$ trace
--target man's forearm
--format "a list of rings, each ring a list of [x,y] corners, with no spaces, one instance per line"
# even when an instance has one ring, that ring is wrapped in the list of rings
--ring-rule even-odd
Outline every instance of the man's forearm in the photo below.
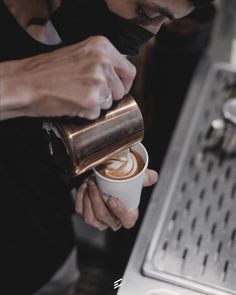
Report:
[[[20,117],[26,115],[26,110],[30,100],[30,95],[28,87],[21,85],[20,80],[20,72],[17,76],[18,68],[18,63],[16,61],[0,63],[0,121],[17,117]]]

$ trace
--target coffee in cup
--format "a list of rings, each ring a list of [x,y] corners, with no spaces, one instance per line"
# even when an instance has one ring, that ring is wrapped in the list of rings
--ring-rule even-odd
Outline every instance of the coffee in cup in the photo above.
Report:
[[[107,160],[102,164],[93,169],[95,174],[96,180],[101,192],[103,198],[105,202],[108,200],[109,196],[113,196],[119,198],[129,212],[130,211],[136,209],[138,207],[140,200],[144,177],[148,164],[148,154],[145,148],[141,143],[137,143],[129,149],[117,154],[117,156],[114,156]]]
[[[136,151],[129,148],[123,151],[107,160],[96,168],[97,172],[103,176],[109,178],[109,179],[120,180],[128,179],[135,176],[141,172],[144,166],[144,162],[140,154]]]

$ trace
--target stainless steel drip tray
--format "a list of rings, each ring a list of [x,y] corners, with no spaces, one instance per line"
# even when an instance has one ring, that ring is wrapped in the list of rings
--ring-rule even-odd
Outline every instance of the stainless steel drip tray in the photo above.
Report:
[[[170,186],[166,196],[164,206],[159,210],[160,214],[156,227],[143,267],[143,275],[197,291],[203,294],[236,294],[236,158],[221,157],[219,151],[209,148],[206,136],[207,131],[212,120],[221,116],[222,104],[236,92],[236,70],[225,64],[218,64],[212,68],[209,74],[190,124],[188,133],[181,149],[180,160],[176,168],[174,179],[170,180]]]

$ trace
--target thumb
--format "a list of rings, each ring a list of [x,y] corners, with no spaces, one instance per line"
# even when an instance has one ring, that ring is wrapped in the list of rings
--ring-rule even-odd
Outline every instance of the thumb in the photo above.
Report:
[[[144,187],[149,186],[151,186],[155,184],[158,180],[158,174],[155,170],[147,169],[145,173],[143,184]]]

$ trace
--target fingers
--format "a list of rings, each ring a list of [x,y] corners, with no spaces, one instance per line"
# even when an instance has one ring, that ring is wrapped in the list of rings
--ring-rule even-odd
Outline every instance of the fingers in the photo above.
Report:
[[[139,212],[138,214],[138,209],[136,209],[132,211],[127,211],[127,210],[119,199],[112,196],[110,196],[108,200],[108,205],[111,210],[115,216],[119,219],[121,223],[124,228],[128,229],[132,228],[135,224],[138,218]]]
[[[93,36],[81,42],[55,50],[52,52],[29,58],[19,62],[19,68],[21,84],[30,85],[30,89],[34,94],[24,109],[25,114],[34,117],[58,117],[65,116],[86,118],[92,120],[98,118],[102,109],[108,109],[112,104],[112,99],[104,104],[104,99],[111,95],[115,101],[122,98],[129,92],[136,73],[135,67],[129,62],[125,56],[121,55],[107,38],[100,36]],[[50,100],[45,99],[46,96],[51,96]],[[45,73],[49,78],[45,80]]]
[[[100,52],[105,53],[105,56],[99,56],[102,68],[102,75],[104,75],[104,82],[106,82],[106,85],[104,85],[103,89],[108,89],[114,100],[118,100],[123,98],[127,94],[131,88],[134,79],[136,74],[136,69],[132,63],[128,61],[126,57],[120,54],[118,51],[107,39],[103,40],[102,36],[102,43],[104,42],[104,52],[103,50]]]
[[[89,38],[90,45],[93,51],[92,55],[98,60],[94,62],[101,67],[98,71],[102,70],[102,77],[105,77],[104,81],[107,84],[102,88],[104,89],[108,88],[112,94],[114,99],[115,100],[122,99],[124,95],[128,93],[133,83],[134,79],[136,75],[136,69],[134,65],[123,55],[117,50],[107,38],[100,36]]]
[[[102,231],[108,228],[108,226],[102,222],[96,219],[95,215],[94,214],[92,206],[89,198],[87,193],[86,191],[84,198],[84,203],[83,201],[84,209],[84,219],[85,223],[94,227]]]
[[[127,94],[130,90],[133,83],[134,79],[136,75],[136,69],[134,65],[123,55],[121,55],[119,51],[111,44],[111,56],[115,71],[119,77],[123,85],[125,91],[124,94]]]
[[[108,209],[105,204],[95,183],[93,178],[86,180],[79,188],[77,192],[76,204],[75,209],[78,214],[83,218],[85,223],[98,229],[102,231],[110,227],[113,231],[117,231],[121,226],[120,222]]]
[[[83,216],[83,203],[84,195],[86,191],[87,187],[87,182],[83,182],[80,186],[77,192],[75,208],[76,212],[80,215]]]
[[[83,110],[79,111],[78,116],[81,118],[85,118],[89,120],[93,120],[97,119],[100,115],[101,111],[100,107],[97,107],[92,110]]]
[[[157,182],[158,180],[158,173],[156,171],[149,169],[147,169],[145,173],[143,184],[144,187],[151,186]]]
[[[85,222],[86,223],[100,230],[104,230],[110,227],[113,231],[117,231],[122,226],[127,229],[132,228],[135,224],[138,218],[138,208],[130,212],[126,209],[121,201],[117,198],[110,196],[106,205],[103,200],[93,177],[90,177],[80,186],[77,193],[76,206],[75,208],[77,213],[82,216]],[[143,185],[148,186],[152,185],[157,182],[158,178],[157,172],[153,170],[147,169],[144,180]]]
[[[115,69],[123,84],[125,90],[125,94],[127,94],[130,90],[132,86],[134,79],[136,75],[136,70],[135,66],[128,61],[124,56],[123,58],[129,63],[122,63],[123,67],[119,67],[115,68]]]
[[[78,214],[84,219],[85,223],[94,227],[102,231],[108,228],[108,226],[101,222],[97,220],[96,219],[94,215],[92,207],[90,201],[88,197],[87,190],[88,185],[87,184],[87,180],[86,182],[85,180],[79,188],[77,192],[76,204],[75,209]]]
[[[93,178],[89,178],[88,183],[88,195],[96,220],[101,221],[111,228],[114,232],[115,231],[120,228],[121,223],[120,222],[117,218],[110,213],[103,200]]]
[[[108,88],[110,89],[113,99],[116,100],[122,99],[127,92],[126,91],[125,87],[122,82],[120,78],[113,67],[109,67],[107,70],[107,78]]]
[[[104,230],[110,227],[113,231],[117,231],[122,226],[127,229],[132,228],[135,224],[138,218],[138,208],[132,211],[128,211],[123,204],[119,199],[112,196],[110,196],[108,200],[106,205],[103,200],[93,177],[90,177],[86,182],[81,185],[78,191],[77,195],[76,208],[76,212],[81,215],[86,223],[100,230]],[[154,179],[155,174],[151,172],[150,176],[153,175],[153,179],[148,181],[151,183]]]
[[[78,116],[84,118],[91,120],[98,118],[102,109],[109,109],[112,105],[113,100],[117,100],[121,99],[129,92],[136,74],[136,70],[133,64],[127,60],[125,56],[121,55],[117,49],[111,44],[109,40],[104,37],[96,36],[88,39],[80,44],[77,49],[78,59],[80,63],[78,64],[84,72],[79,73],[79,67],[77,69],[79,76],[86,79],[82,86],[86,95],[84,96],[81,102],[80,110],[78,112]],[[81,90],[78,95],[82,95]],[[86,92],[86,86],[88,89]]]
[[[101,109],[107,110],[108,109],[112,106],[113,101],[113,97],[111,93],[109,96],[102,101],[101,105]]]

